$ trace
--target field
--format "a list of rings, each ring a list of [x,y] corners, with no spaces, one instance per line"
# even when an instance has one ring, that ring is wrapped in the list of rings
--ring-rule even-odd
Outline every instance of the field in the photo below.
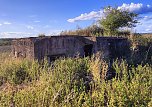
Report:
[[[142,38],[134,39],[133,42],[140,44],[138,47],[138,52],[134,52],[130,58],[126,60],[115,60],[111,69],[117,75],[112,79],[108,80],[106,75],[109,69],[108,63],[102,60],[97,57],[92,56],[92,58],[61,58],[50,64],[46,61],[39,63],[36,61],[31,61],[24,59],[15,59],[10,56],[10,46],[4,46],[0,47],[1,50],[0,59],[0,107],[56,107],[103,107],[101,106],[110,107],[152,107],[152,63],[152,52],[150,46],[152,45],[151,39],[146,39]],[[4,48],[7,51],[3,51]]]
[[[10,53],[11,51],[11,41],[14,39],[0,39],[0,53]]]
[[[11,51],[11,46],[9,45],[7,46],[0,46],[0,53],[10,53]]]

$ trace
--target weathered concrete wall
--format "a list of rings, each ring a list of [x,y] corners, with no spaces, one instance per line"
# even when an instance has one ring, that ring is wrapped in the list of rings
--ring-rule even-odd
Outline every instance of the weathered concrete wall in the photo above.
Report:
[[[129,50],[129,46],[130,47],[128,39],[124,38],[110,37],[97,37],[97,42],[98,52],[99,50],[102,54],[102,58],[104,59],[108,59],[112,60],[118,58],[122,58],[127,57],[127,55]]]
[[[17,40],[13,40],[12,45],[12,53],[14,57],[19,58],[23,58],[34,59],[34,44],[32,40],[30,39],[15,39]]]
[[[89,44],[89,43],[92,44],[93,42],[89,40],[84,39],[86,38],[67,36],[68,37],[62,36],[57,36],[59,37],[53,36],[55,37],[45,38],[40,38],[36,41],[34,46],[35,56],[38,59],[42,59],[46,56],[51,55],[49,56],[54,55],[64,55],[66,57],[73,57],[78,56],[76,55],[82,56],[84,55],[84,51],[83,49],[84,45]]]
[[[112,39],[108,39],[109,46],[108,44],[109,50],[109,59],[124,58],[126,58],[129,54],[130,49],[130,45],[128,39],[120,38],[116,38]]]
[[[102,58],[105,59],[113,59],[125,56],[126,52],[126,49],[129,49],[127,39],[122,38],[106,37],[98,37],[80,36],[52,36],[50,37],[42,37],[32,38],[18,39],[13,42],[13,44],[12,51],[15,57],[31,58],[40,60],[44,58],[44,57],[48,57],[50,61],[51,60],[55,57],[61,56],[70,57],[74,57],[79,56],[81,57],[86,56],[90,56],[91,54],[95,54],[99,52],[100,52]]]
[[[105,59],[109,59],[109,50],[108,43],[107,39],[101,37],[97,37],[97,40],[96,44],[97,48],[97,52],[99,52],[101,56],[101,58],[107,60]]]

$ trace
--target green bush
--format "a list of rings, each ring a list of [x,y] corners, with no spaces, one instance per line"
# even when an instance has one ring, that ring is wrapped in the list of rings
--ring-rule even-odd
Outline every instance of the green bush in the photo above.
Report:
[[[151,100],[152,92],[151,94],[152,85],[151,87],[152,81],[151,77],[152,75],[152,66],[148,64],[133,66],[135,65],[130,65],[125,61],[121,60],[121,61],[118,60],[113,63],[113,68],[116,72],[117,76],[110,80],[105,81],[103,76],[105,76],[107,68],[107,63],[103,62],[97,58],[74,58],[76,59],[69,58],[56,60],[54,63],[48,64],[46,60],[42,65],[36,61],[18,60],[14,59],[10,60],[11,59],[6,59],[0,63],[0,77],[3,77],[2,83],[3,83],[0,87],[0,106],[3,107],[9,106],[22,107],[54,107],[63,107],[61,106],[70,107],[93,107],[91,106],[98,107],[106,106],[109,107],[121,107],[125,106],[127,107],[134,106],[138,107],[142,106],[146,107],[147,106],[151,106]]]
[[[3,82],[7,82],[13,84],[19,84],[31,82],[33,80],[38,80],[38,78],[40,74],[40,68],[41,70],[40,66],[37,61],[29,62],[31,61],[24,60],[22,61],[16,60],[16,63],[15,61],[11,61],[7,60],[8,61],[3,61],[5,62],[1,64],[0,67],[1,68],[0,71],[0,77],[2,78],[1,81],[3,80]]]

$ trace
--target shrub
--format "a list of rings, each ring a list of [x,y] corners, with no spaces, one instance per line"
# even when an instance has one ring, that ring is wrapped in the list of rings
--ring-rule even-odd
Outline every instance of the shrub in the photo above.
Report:
[[[18,107],[23,106],[27,107],[32,106],[43,107],[62,107],[60,106],[75,107],[79,106],[82,107],[89,107],[93,106],[98,107],[106,106],[110,107],[125,106],[151,106],[151,98],[152,94],[151,91],[152,85],[151,87],[152,79],[151,80],[152,72],[152,66],[148,64],[144,65],[138,65],[136,66],[127,64],[127,61],[121,60],[122,61],[116,60],[113,65],[113,68],[116,72],[117,76],[110,80],[105,80],[104,77],[106,73],[107,69],[107,64],[95,57],[93,58],[74,58],[76,59],[69,58],[65,58],[59,59],[49,65],[46,60],[42,65],[36,61],[34,61],[7,59],[0,63],[0,77],[6,78],[5,83],[3,79],[2,81],[3,85],[0,88],[0,106],[4,107],[9,106],[14,106]]]

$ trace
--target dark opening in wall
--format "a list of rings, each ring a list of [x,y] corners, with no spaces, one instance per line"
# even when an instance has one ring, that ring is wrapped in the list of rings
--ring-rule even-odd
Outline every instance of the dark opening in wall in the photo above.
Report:
[[[89,57],[87,56],[91,57],[92,53],[93,44],[88,44],[90,45],[85,45],[84,48],[84,53],[85,57]]]
[[[59,54],[55,55],[47,55],[47,59],[49,63],[55,61],[55,60],[60,58],[61,57],[65,57],[65,54]]]

